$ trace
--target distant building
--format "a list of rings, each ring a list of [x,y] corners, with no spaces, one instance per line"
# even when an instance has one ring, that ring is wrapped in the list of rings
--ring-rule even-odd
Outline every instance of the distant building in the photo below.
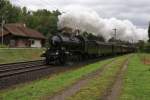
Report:
[[[45,37],[42,35],[43,34],[37,31],[26,27],[25,24],[22,24],[14,23],[12,24],[5,24],[3,28],[4,31],[3,32],[4,44],[9,46],[10,47],[37,47],[39,48],[43,46],[45,41]],[[2,36],[2,32],[0,27],[0,44],[1,42]]]

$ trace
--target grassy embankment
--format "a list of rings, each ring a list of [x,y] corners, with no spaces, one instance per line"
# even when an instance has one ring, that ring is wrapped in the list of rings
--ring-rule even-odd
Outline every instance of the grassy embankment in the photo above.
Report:
[[[18,87],[15,89],[11,89],[5,90],[0,92],[0,100],[36,100],[47,95],[52,95],[70,85],[77,80],[88,73],[89,73],[100,68],[104,64],[109,62],[111,60],[107,60],[92,64],[91,64],[87,66],[80,69],[68,72],[63,73],[58,75],[56,75],[51,78],[33,82],[30,85],[26,84],[23,86]],[[150,73],[150,65],[146,64],[145,64],[141,61],[141,57],[145,56],[143,57],[149,58],[150,56],[150,55],[146,54],[145,54],[140,55],[140,56],[136,55],[130,60],[129,64],[128,69],[125,75],[124,80],[123,88],[120,100],[149,100],[150,86],[150,77],[149,79]],[[94,79],[86,86],[81,89],[82,90],[70,98],[68,99],[73,99],[73,100],[77,99],[79,100],[84,98],[87,100],[95,100],[96,98],[100,98],[101,95],[112,82],[115,75],[118,71],[120,67],[119,67],[124,60],[126,58],[122,57],[119,57],[119,59],[109,66],[107,70],[103,72],[102,76],[100,78]]]
[[[10,63],[14,62],[27,61],[41,59],[40,55],[42,54],[43,49],[33,48],[26,48],[18,49],[20,48],[16,49],[2,48],[0,48],[0,64],[5,63]]]
[[[87,83],[87,86],[83,87],[81,90],[71,97],[68,98],[68,100],[83,100],[84,97],[84,100],[96,100],[100,99],[103,95],[103,94],[107,89],[113,82],[116,75],[120,69],[127,58],[127,56],[122,56],[124,57],[118,57],[120,58],[116,60],[116,61],[109,65],[109,67],[105,70],[104,71],[100,77],[97,77],[90,81],[88,85]]]
[[[102,61],[92,64],[86,66],[79,69],[70,71],[56,75],[53,76],[53,77],[36,81],[33,82],[29,84],[24,84],[26,85],[18,87],[15,89],[11,89],[5,90],[0,92],[0,99],[5,100],[35,100],[40,99],[46,96],[50,96],[59,91],[62,90],[67,87],[74,83],[74,82],[78,80],[85,75],[87,75],[87,74],[97,70],[101,68],[104,64],[108,63],[113,59],[108,59],[110,60],[106,60]],[[114,59],[116,59],[115,57]]]
[[[124,79],[124,83],[123,90],[120,100],[150,100],[150,64],[144,64],[144,61],[143,63],[141,57],[145,57],[150,60],[150,54],[140,54],[139,56],[137,55],[136,54],[130,62],[128,68],[128,70]]]

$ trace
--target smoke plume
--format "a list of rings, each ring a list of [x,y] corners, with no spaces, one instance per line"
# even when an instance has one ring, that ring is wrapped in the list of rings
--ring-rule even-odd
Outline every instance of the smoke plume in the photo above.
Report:
[[[100,17],[96,12],[88,8],[82,7],[69,7],[67,8],[66,8],[64,13],[61,13],[63,14],[59,16],[58,27],[60,28],[69,27],[73,29],[79,29],[82,31],[86,31],[94,34],[95,35],[99,35],[104,37],[106,41],[107,40],[108,40],[113,37],[114,37],[114,33],[115,33],[113,29],[116,29],[116,38],[124,41],[135,42],[139,41],[137,40],[142,40],[147,41],[148,39],[148,34],[146,29],[138,28],[130,21],[128,20],[121,20],[114,18],[110,18],[108,19]]]

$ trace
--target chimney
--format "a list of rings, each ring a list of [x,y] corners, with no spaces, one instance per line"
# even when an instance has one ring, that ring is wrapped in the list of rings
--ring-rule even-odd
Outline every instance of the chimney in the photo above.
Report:
[[[26,24],[24,22],[23,26],[26,27]]]

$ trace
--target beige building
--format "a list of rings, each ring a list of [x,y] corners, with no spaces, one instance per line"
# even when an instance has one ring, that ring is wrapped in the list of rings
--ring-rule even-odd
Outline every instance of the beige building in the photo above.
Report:
[[[23,24],[20,24],[16,23],[18,24],[14,23],[16,24],[12,23],[14,24],[5,24],[3,28],[4,32],[3,30],[3,40],[4,44],[10,47],[35,47],[39,48],[43,46],[45,43],[45,38],[42,33],[39,32],[35,30],[31,29],[27,27]],[[1,42],[2,36],[2,32],[0,30],[0,44]]]

